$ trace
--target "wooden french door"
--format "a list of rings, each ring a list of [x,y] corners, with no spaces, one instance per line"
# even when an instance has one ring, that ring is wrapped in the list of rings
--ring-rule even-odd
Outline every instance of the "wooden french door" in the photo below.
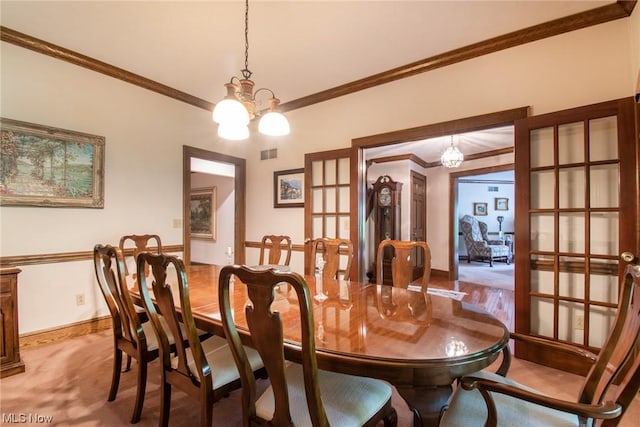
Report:
[[[350,162],[351,148],[305,154],[305,274],[312,274],[311,249],[310,241],[321,237],[349,239],[351,227],[350,212],[351,189],[350,185],[351,179]],[[346,267],[341,264],[340,268]]]
[[[515,180],[519,186],[516,192],[516,315],[515,332],[574,344],[593,350],[601,347],[609,332],[617,311],[619,281],[622,271],[619,255],[626,250],[638,255],[638,143],[634,121],[634,103],[632,97],[523,119],[516,121]],[[573,372],[584,374],[588,368],[545,345],[534,346],[516,342],[516,356]]]

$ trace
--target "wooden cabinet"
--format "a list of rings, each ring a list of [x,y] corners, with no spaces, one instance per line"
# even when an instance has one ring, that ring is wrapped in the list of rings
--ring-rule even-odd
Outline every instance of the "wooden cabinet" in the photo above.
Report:
[[[21,270],[17,268],[0,268],[0,378],[20,373],[25,371],[25,367],[20,357],[19,346],[18,323],[18,304],[17,287],[18,275]]]

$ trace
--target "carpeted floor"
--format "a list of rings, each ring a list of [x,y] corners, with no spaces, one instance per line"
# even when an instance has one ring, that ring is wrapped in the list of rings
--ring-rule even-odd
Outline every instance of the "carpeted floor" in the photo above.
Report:
[[[1,425],[9,425],[12,417],[15,422],[25,425],[90,426],[112,427],[129,425],[136,391],[136,362],[132,362],[132,370],[122,374],[119,391],[115,401],[107,402],[112,370],[112,334],[110,330],[24,350],[20,353],[26,366],[26,372],[0,380],[0,397]],[[150,363],[146,395],[141,421],[135,426],[144,427],[158,426],[160,398],[158,360]],[[199,425],[198,405],[177,389],[172,395],[170,427],[188,427]],[[236,391],[217,402],[214,407],[214,425],[228,427],[241,426],[240,392]],[[404,400],[394,391],[393,404],[398,413],[399,426],[406,427],[411,425],[413,418]],[[266,380],[260,380],[261,390],[266,386]],[[40,417],[40,422],[23,422],[20,420],[36,420]]]
[[[22,357],[26,365],[26,372],[0,380],[0,399],[1,425],[20,424],[34,426],[44,425],[67,426],[92,426],[109,427],[129,425],[135,391],[135,370],[122,374],[119,394],[114,402],[106,402],[111,377],[112,357],[112,336],[111,330],[22,350]],[[583,381],[582,377],[514,358],[509,377],[555,397],[574,401]],[[151,364],[145,403],[140,423],[135,426],[148,427],[157,426],[159,415],[159,386],[156,360]],[[198,405],[177,390],[173,394],[170,426],[189,427],[199,424]],[[214,407],[214,425],[230,427],[240,426],[241,412],[238,390],[220,401]],[[398,413],[399,427],[406,427],[412,425],[412,415],[399,395],[394,393],[392,402]],[[636,397],[627,414],[622,420],[618,427],[637,426],[636,422],[640,417],[640,397]],[[263,380],[260,384],[261,389],[267,382]]]
[[[473,261],[469,263],[465,260],[461,260],[458,266],[458,279],[460,281],[507,290],[514,290],[514,263],[508,265],[503,262],[495,262],[492,268],[488,263],[484,262]]]

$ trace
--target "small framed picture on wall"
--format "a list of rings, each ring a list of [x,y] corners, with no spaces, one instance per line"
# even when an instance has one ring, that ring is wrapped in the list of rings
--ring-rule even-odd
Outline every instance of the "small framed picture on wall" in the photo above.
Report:
[[[477,216],[484,216],[488,215],[487,210],[488,203],[479,202],[475,202],[477,203],[473,203],[473,207],[474,215]]]
[[[508,211],[508,205],[509,199],[507,198],[495,198],[495,210],[498,211]]]

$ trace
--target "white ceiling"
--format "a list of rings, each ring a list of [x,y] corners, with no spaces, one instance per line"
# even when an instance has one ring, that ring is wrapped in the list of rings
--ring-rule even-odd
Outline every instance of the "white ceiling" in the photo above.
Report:
[[[249,66],[257,87],[269,87],[284,103],[486,39],[613,2],[584,0],[550,1],[456,1],[352,1],[309,0],[283,1],[249,0]],[[216,102],[224,96],[223,84],[244,67],[244,0],[210,1],[15,1],[1,0],[0,19],[2,25],[110,64],[211,102]],[[494,148],[500,130],[473,139],[472,147]],[[460,140],[461,149],[467,144],[464,138]],[[435,160],[424,155],[426,161]]]

